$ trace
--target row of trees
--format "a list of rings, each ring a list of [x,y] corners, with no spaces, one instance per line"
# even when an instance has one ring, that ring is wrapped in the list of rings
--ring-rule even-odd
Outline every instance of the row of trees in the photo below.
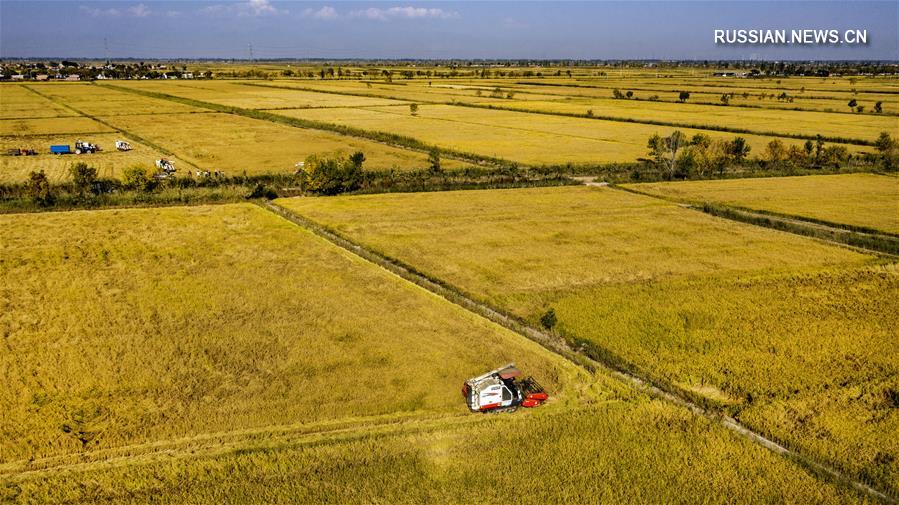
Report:
[[[651,162],[663,170],[667,178],[672,179],[694,176],[705,177],[715,174],[722,175],[730,168],[742,166],[750,161],[763,168],[777,170],[804,168],[840,168],[853,157],[843,145],[826,145],[820,135],[814,140],[808,140],[801,146],[795,144],[788,146],[780,139],[771,140],[760,157],[750,160],[751,147],[743,137],[736,137],[730,140],[714,139],[701,133],[688,137],[680,131],[675,131],[667,136],[653,135],[648,139],[647,146]],[[899,167],[897,160],[899,145],[887,132],[883,132],[875,142],[876,155],[867,155],[869,162],[879,162],[887,171]]]

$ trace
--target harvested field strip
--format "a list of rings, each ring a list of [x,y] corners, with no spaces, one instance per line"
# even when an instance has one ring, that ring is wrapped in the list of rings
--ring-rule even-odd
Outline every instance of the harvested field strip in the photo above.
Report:
[[[144,444],[123,446],[75,454],[0,463],[0,478],[12,482],[60,472],[85,471],[147,463],[162,459],[208,457],[233,451],[275,447],[286,444],[295,445],[320,443],[344,436],[357,437],[432,429],[436,425],[443,426],[475,422],[486,418],[467,414],[397,413],[359,418],[344,418],[311,423],[279,425],[222,432],[202,433],[180,439],[168,440],[156,440]]]
[[[827,464],[798,453],[741,424],[687,389],[668,382],[660,382],[649,375],[642,373],[609,351],[587,355],[581,350],[574,350],[558,336],[536,328],[518,317],[481,301],[472,298],[460,289],[419,271],[398,259],[387,256],[339,234],[334,231],[274,203],[267,203],[269,209],[329,240],[333,243],[464,308],[504,326],[583,367],[592,372],[602,370],[650,394],[690,410],[711,420],[776,453],[794,459],[817,475],[840,482],[870,497],[885,500],[889,499],[886,494],[868,484],[858,481]]]

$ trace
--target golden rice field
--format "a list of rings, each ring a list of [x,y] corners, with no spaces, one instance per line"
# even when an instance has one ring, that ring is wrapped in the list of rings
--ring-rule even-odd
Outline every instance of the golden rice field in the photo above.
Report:
[[[854,114],[834,114],[823,112],[759,109],[706,105],[607,99],[599,99],[552,101],[546,102],[532,101],[511,106],[530,111],[555,112],[574,114],[586,114],[590,111],[597,116],[650,121],[662,121],[695,125],[712,125],[719,127],[750,130],[788,135],[815,135],[863,141],[874,141],[882,131],[899,131],[899,119],[895,116],[885,116]]]
[[[422,81],[402,82],[398,81],[393,83],[379,82],[338,81],[332,82],[284,80],[274,81],[274,85],[300,88],[318,91],[324,93],[350,93],[372,97],[381,97],[423,103],[442,103],[482,101],[497,103],[516,103],[527,100],[552,100],[554,96],[544,93],[540,89],[517,93],[510,99],[505,97],[506,93],[501,97],[490,97],[496,86],[507,92],[512,89],[512,82],[482,83],[475,88],[471,87],[441,85],[441,81]]]
[[[335,123],[375,131],[398,133],[449,149],[535,165],[572,163],[577,164],[595,164],[613,162],[632,162],[647,155],[646,140],[655,133],[666,135],[675,130],[673,127],[546,115],[445,105],[421,105],[416,116],[412,115],[408,107],[371,107],[367,108],[278,110],[272,112],[291,117]],[[743,135],[755,152],[763,152],[765,146],[773,138],[754,135]],[[689,136],[703,132],[714,138],[732,139],[735,134],[714,131],[676,128]],[[799,140],[784,139],[786,145],[805,143]],[[857,146],[847,146],[850,152],[860,151]]]
[[[899,268],[896,264],[862,268],[827,269],[812,273],[758,274],[606,286],[578,291],[553,303],[561,322],[560,331],[573,338],[609,349],[640,369],[725,406],[745,422],[823,461],[833,461],[851,473],[895,492],[899,491],[899,439],[892,435],[899,432],[899,341],[896,330],[899,307]]]
[[[899,178],[873,174],[843,174],[837,175],[771,178],[636,184],[627,186],[639,191],[698,203],[711,202],[794,216],[828,222],[878,230],[895,234],[899,233]]]
[[[208,170],[224,170],[228,175],[294,172],[295,163],[302,161],[311,154],[341,152],[348,155],[356,151],[365,152],[365,169],[421,169],[427,167],[427,154],[396,148],[380,143],[319,130],[299,128],[223,113],[167,115],[161,120],[151,115],[113,116],[101,118],[118,128],[165,147],[182,158]],[[447,166],[462,166],[461,162],[448,161]]]
[[[403,102],[389,99],[327,94],[272,87],[267,83],[247,82],[251,84],[263,84],[267,87],[232,81],[210,81],[170,83],[154,81],[117,82],[116,84],[140,90],[144,90],[230,106],[253,109],[278,108],[314,108],[370,106],[403,104]]]
[[[383,433],[373,429],[330,435],[326,439],[286,441],[276,439],[206,457],[164,457],[138,465],[97,465],[77,471],[40,473],[0,486],[1,491],[23,503],[144,503],[149,500],[162,504],[202,503],[219,504],[298,503],[368,504],[471,503],[505,502],[514,495],[516,503],[540,505],[548,503],[732,503],[736,502],[865,503],[857,497],[802,472],[790,461],[741,440],[736,442],[717,426],[691,416],[684,410],[658,402],[613,403],[549,414],[467,418],[467,422],[411,423]]]
[[[5,345],[0,350],[0,432],[2,465],[18,467],[21,460],[73,455],[214,433],[351,418],[418,413],[468,413],[458,393],[464,379],[513,360],[546,383],[560,406],[576,397],[590,382],[571,364],[528,341],[421,290],[250,203],[227,206],[68,212],[0,216],[5,239],[0,244],[3,309],[0,320]]]
[[[869,256],[793,235],[719,219],[660,200],[610,189],[565,188],[279,200],[282,205],[485,301],[539,324],[539,317],[550,307],[557,311],[560,331],[568,338],[613,353],[650,376],[674,384],[722,407],[756,428],[879,486],[897,492],[899,448],[890,435],[899,425],[894,405],[899,349],[895,333],[899,279],[895,266]]]
[[[45,95],[58,104],[66,104],[80,111],[93,116],[102,116],[181,113],[202,112],[207,110],[174,102],[150,98],[121,92],[99,85],[86,83],[82,84],[78,83],[60,84],[55,83],[31,86],[31,88]],[[159,121],[166,121],[163,116]]]
[[[822,503],[858,501],[858,496],[819,480],[795,464],[681,408],[646,397],[602,373],[592,376],[527,340],[424,291],[255,206],[242,204],[180,208],[108,210],[0,216],[6,239],[1,244],[0,325],[5,344],[0,350],[0,431],[0,498],[18,503],[271,503],[470,502],[509,496],[537,474],[541,483],[519,500],[525,503],[580,503],[598,498],[614,501],[693,502],[698,496],[710,503],[777,500],[789,488],[791,497]],[[546,384],[554,398],[543,408],[506,416],[470,416],[457,392],[463,379],[511,359]]]
[[[0,121],[0,136],[8,138],[18,138],[36,135],[59,135],[64,134],[69,135],[102,133],[113,132],[114,130],[98,122],[86,117],[55,117],[51,118],[36,118],[10,119]],[[43,151],[49,154],[49,146]]]
[[[104,133],[84,135],[37,135],[18,137],[0,137],[0,153],[5,153],[9,149],[34,149],[38,154],[34,156],[0,156],[0,183],[14,183],[26,180],[31,171],[44,171],[51,182],[61,183],[70,179],[70,168],[77,163],[85,163],[97,169],[99,177],[110,178],[119,178],[124,169],[136,165],[151,167],[156,159],[166,158],[174,162],[179,170],[186,171],[191,167],[178,158],[166,155],[152,148],[118,134]],[[49,145],[65,144],[74,149],[75,140],[89,141],[100,146],[101,152],[79,155],[49,155]],[[131,144],[132,150],[124,152],[116,150],[115,145],[116,140],[126,140]]]
[[[302,198],[277,200],[281,205],[328,226],[385,254],[413,264],[484,300],[494,302],[528,318],[537,318],[551,301],[575,288],[606,284],[637,283],[672,278],[774,270],[783,272],[837,265],[859,265],[871,262],[871,257],[791,235],[720,219],[653,198],[605,188],[569,187],[553,188],[374,195],[332,198]]]
[[[4,122],[11,119],[63,117],[76,116],[74,112],[32,92],[22,86],[2,85],[0,89],[0,121]]]

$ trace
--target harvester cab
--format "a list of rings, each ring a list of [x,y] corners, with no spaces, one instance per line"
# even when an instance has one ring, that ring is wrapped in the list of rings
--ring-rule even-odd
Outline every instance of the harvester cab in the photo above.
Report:
[[[548,397],[543,387],[538,384],[536,380],[531,377],[520,379],[521,373],[515,366],[513,362],[507,365],[466,381],[463,386],[462,393],[465,398],[469,408],[473,412],[490,412],[515,411],[519,406],[529,408],[541,405]]]

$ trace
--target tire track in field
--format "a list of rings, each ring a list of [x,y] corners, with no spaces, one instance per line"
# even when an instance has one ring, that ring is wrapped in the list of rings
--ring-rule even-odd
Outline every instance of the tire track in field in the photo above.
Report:
[[[419,286],[448,301],[515,332],[593,373],[601,370],[641,391],[679,406],[722,426],[736,434],[777,454],[794,461],[818,478],[836,482],[865,496],[889,503],[897,503],[895,498],[863,482],[857,480],[831,465],[817,461],[743,424],[734,418],[714,409],[703,406],[696,402],[687,391],[672,385],[660,383],[641,371],[623,366],[624,362],[606,350],[607,358],[599,360],[587,355],[583,351],[574,349],[562,338],[532,326],[520,319],[488,304],[475,300],[461,290],[439,279],[430,276],[401,261],[372,250],[316,222],[272,202],[258,203],[266,209],[397,276]]]
[[[31,460],[21,460],[0,464],[0,482],[14,482],[64,471],[69,472],[87,471],[178,459],[219,456],[236,451],[268,450],[281,447],[308,445],[403,433],[415,433],[485,421],[486,416],[472,416],[467,413],[461,414],[414,414],[396,413],[358,418],[341,419],[309,424],[287,424],[219,432],[202,433],[177,439],[163,440],[97,450],[83,453],[74,453]]]

